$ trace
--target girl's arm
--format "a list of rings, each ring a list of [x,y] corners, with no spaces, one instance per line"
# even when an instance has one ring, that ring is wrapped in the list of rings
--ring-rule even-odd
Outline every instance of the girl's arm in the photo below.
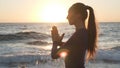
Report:
[[[59,56],[58,52],[60,48],[57,48],[57,47],[62,45],[62,42],[61,42],[64,36],[64,34],[61,35],[63,36],[59,36],[59,34],[56,26],[53,26],[52,29],[51,33],[52,37],[53,44],[51,53],[51,57],[54,59],[60,58],[59,57]]]
[[[65,42],[60,42],[62,43],[58,42],[53,42],[53,44],[51,54],[52,59],[59,59],[57,58],[62,57],[61,54],[62,52],[66,52],[67,54],[68,50],[66,50],[66,47]],[[59,48],[57,47],[60,46]]]
[[[56,59],[59,58],[59,55],[57,54],[58,50],[58,48],[57,50],[58,44],[55,42],[53,42],[53,44],[51,54],[52,59]]]

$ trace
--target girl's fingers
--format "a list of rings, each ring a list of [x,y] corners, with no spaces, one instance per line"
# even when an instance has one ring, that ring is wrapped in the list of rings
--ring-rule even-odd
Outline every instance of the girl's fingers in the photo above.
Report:
[[[60,37],[60,40],[61,42],[65,34],[64,32]]]
[[[55,34],[58,34],[58,31],[56,26],[53,26],[52,29]]]
[[[53,26],[51,32],[53,42],[54,41],[61,41],[63,39],[64,35],[63,33],[60,37],[56,26]]]
[[[56,34],[56,31],[55,33],[52,29],[51,31],[52,41],[58,41],[59,36],[60,35]]]

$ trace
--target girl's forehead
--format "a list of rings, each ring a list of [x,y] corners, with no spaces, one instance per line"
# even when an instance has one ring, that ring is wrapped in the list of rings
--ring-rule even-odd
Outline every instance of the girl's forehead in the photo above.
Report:
[[[69,10],[68,15],[79,15],[80,13],[72,11],[70,11]]]

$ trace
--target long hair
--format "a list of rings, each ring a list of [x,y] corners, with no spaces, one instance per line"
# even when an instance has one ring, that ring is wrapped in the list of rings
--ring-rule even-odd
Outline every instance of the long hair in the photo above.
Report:
[[[96,44],[97,40],[97,31],[95,19],[94,12],[92,8],[88,6],[87,7],[88,11],[89,9],[89,13],[88,26],[88,41],[89,45],[88,43],[87,54],[87,58],[90,59],[88,58],[93,58],[96,52],[97,46],[97,42]]]
[[[72,5],[69,10],[70,11],[77,13],[80,13],[81,14],[81,18],[83,19],[81,19],[84,23],[85,21],[88,17],[88,24],[87,28],[88,34],[88,40],[87,53],[87,59],[91,59],[94,58],[94,57],[96,53],[97,46],[96,41],[97,43],[96,39],[97,41],[97,31],[95,19],[94,12],[92,8],[92,7],[84,5],[83,3],[76,3]],[[89,10],[89,13],[86,11]]]

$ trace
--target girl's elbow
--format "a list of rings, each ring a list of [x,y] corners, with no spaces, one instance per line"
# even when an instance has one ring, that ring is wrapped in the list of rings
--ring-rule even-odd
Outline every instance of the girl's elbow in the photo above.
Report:
[[[51,55],[52,59],[58,59],[60,57],[56,55]]]

